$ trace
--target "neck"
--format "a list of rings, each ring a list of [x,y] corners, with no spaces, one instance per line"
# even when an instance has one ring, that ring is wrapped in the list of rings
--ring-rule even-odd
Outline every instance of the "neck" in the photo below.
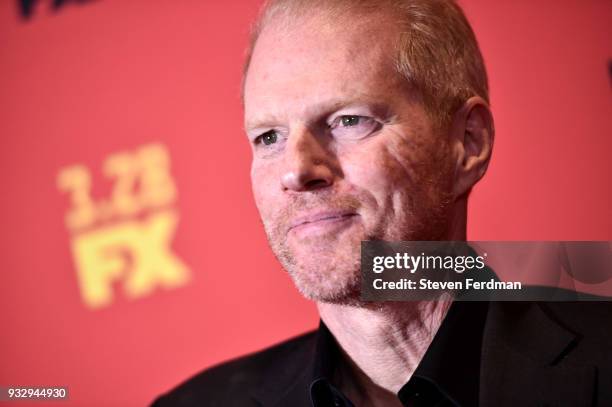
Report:
[[[344,391],[352,394],[351,398],[364,401],[358,404],[375,404],[385,398],[391,397],[396,398],[396,394],[410,378],[423,357],[447,312],[451,303],[450,299],[438,301],[408,302],[389,302],[378,304],[376,308],[322,303],[317,304],[321,318],[333,334],[344,354],[346,363],[341,372],[340,382]]]
[[[344,364],[339,368],[340,374],[338,381],[343,391],[359,405],[389,405],[398,404],[397,393],[410,379],[430,345],[450,307],[452,299],[442,298],[436,301],[390,302],[349,305],[325,303],[317,303],[319,314],[339,344],[344,358]],[[467,195],[456,202],[453,209],[453,215],[445,236],[446,240],[466,240]]]
[[[404,384],[409,380],[419,364],[438,330],[452,302],[451,298],[434,301],[406,302],[390,302],[378,303],[374,306],[361,304],[347,305],[324,303],[317,303],[320,316],[334,336],[341,349],[345,363],[340,369],[339,383],[342,389],[352,400],[360,400],[357,405],[390,405],[398,402],[396,395]],[[461,199],[454,207],[454,220],[449,227],[446,240],[466,240],[466,227],[467,199]]]

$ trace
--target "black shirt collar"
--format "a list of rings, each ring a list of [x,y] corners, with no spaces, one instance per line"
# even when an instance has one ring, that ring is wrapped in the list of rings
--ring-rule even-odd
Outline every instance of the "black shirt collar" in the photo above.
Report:
[[[488,307],[487,302],[455,302],[450,308],[434,339],[410,380],[398,391],[398,397],[405,406],[478,406],[482,335]],[[333,385],[334,369],[341,360],[339,348],[332,334],[321,320],[319,327],[310,386],[311,401],[315,407],[328,406],[352,406],[351,402]]]

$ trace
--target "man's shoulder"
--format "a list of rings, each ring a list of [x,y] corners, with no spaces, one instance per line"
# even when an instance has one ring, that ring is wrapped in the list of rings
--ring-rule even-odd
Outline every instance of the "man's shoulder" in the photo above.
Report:
[[[609,341],[609,322],[612,315],[612,301],[551,301],[503,302],[504,301],[491,303],[516,317],[521,318],[526,311],[530,311],[536,308],[549,318],[570,331],[583,334],[591,334],[597,336],[605,336]]]
[[[316,341],[316,331],[310,331],[259,351],[214,366],[203,370],[160,397],[154,402],[153,407],[183,406],[243,406],[254,405],[252,394],[270,382],[289,381],[304,373],[305,366],[310,362]]]
[[[483,338],[481,366],[481,400],[494,406],[498,400],[512,401],[516,405],[583,405],[586,400],[596,400],[593,405],[612,405],[612,388],[607,384],[612,382],[612,342],[608,333],[612,314],[612,303],[607,301],[576,301],[568,302],[559,301],[555,302],[494,302],[490,304],[487,325]]]
[[[571,302],[547,302],[541,304],[542,308],[547,311],[549,316],[562,324],[568,329],[579,334],[583,337],[588,338],[592,338],[602,345],[609,347],[611,346],[610,335],[610,322],[612,318],[612,301],[573,301]]]
[[[491,323],[505,339],[513,340],[528,349],[535,349],[541,345],[545,353],[556,346],[562,351],[565,360],[581,364],[589,364],[604,365],[608,369],[612,364],[612,341],[610,337],[610,322],[612,318],[612,301],[558,301],[546,302],[504,302],[492,303],[493,307],[502,312],[494,312],[495,318]],[[548,338],[547,342],[542,338]]]

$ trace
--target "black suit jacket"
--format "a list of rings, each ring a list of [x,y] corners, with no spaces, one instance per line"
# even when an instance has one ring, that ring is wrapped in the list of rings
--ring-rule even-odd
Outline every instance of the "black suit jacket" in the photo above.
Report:
[[[479,402],[482,406],[612,406],[612,302],[559,302],[555,303],[513,302],[491,302],[483,333],[480,369],[479,388]],[[316,332],[311,332],[262,351],[205,370],[155,401],[153,407],[189,406],[310,406],[309,392],[310,378],[308,373],[312,368],[316,343]]]

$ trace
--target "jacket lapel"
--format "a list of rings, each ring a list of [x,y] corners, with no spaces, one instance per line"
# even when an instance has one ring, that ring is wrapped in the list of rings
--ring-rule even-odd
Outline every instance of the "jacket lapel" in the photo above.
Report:
[[[596,370],[595,366],[571,364],[564,361],[566,356],[572,352],[579,342],[579,336],[550,317],[539,303],[493,302],[490,306],[483,338],[481,369],[480,402],[481,406],[509,406],[526,405],[530,406],[587,405],[593,400],[596,380]]]
[[[305,407],[312,407],[310,400],[309,386],[313,379],[313,375],[321,334],[320,326],[315,335],[311,335],[308,340],[297,345],[289,352],[283,355],[279,359],[267,366],[260,378],[258,388],[251,393],[251,397],[255,400],[256,404],[265,407],[282,407],[286,406]]]

